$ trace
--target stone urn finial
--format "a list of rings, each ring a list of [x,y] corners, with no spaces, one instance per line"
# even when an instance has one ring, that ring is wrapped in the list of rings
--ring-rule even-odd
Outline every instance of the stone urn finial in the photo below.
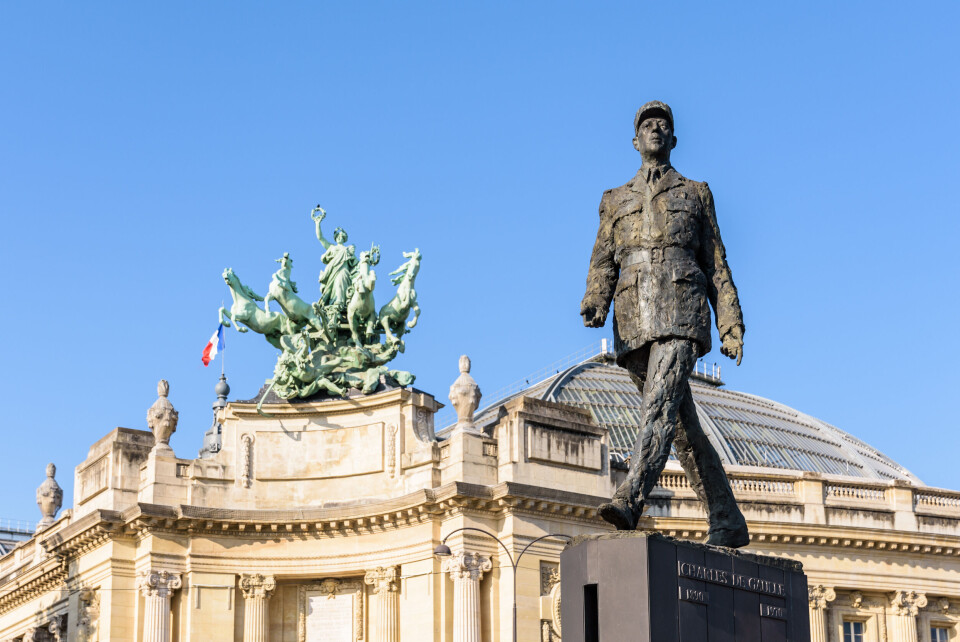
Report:
[[[158,398],[147,412],[147,423],[155,438],[155,445],[153,449],[153,453],[166,456],[175,456],[168,442],[175,430],[178,422],[178,413],[167,398],[169,391],[169,383],[161,378],[157,386]]]
[[[478,385],[470,374],[471,362],[467,355],[462,355],[459,360],[460,375],[450,387],[449,397],[457,413],[458,419],[454,432],[465,431],[475,433],[479,432],[474,423],[473,418],[474,413],[478,407],[482,394]]]
[[[47,477],[41,485],[37,488],[36,495],[37,503],[43,516],[42,520],[38,523],[37,532],[45,529],[54,523],[56,515],[62,506],[63,500],[63,490],[55,480],[56,467],[52,462],[46,466],[46,473]]]

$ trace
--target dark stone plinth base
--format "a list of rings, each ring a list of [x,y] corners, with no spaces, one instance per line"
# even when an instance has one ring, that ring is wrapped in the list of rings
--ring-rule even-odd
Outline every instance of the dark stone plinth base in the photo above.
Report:
[[[810,642],[807,585],[801,563],[674,539],[648,532],[626,531],[576,538],[561,556],[561,613],[563,642]]]

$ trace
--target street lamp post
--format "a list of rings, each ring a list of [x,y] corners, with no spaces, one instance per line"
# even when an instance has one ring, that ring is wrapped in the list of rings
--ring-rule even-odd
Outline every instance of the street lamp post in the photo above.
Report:
[[[497,537],[491,533],[482,529],[474,527],[462,527],[452,531],[445,536],[439,545],[435,548],[434,553],[437,557],[443,558],[451,555],[452,551],[445,543],[448,538],[457,532],[466,531],[475,531],[491,537],[498,542],[508,557],[512,566],[513,572],[513,642],[517,642],[517,571],[519,563],[524,553],[535,543],[550,537],[565,538],[568,542],[572,541],[572,537],[562,534],[549,534],[541,536],[529,542],[518,555],[515,560],[506,545]]]

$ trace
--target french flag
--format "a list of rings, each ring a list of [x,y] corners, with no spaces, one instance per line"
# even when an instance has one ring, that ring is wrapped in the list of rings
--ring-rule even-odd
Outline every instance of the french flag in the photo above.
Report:
[[[211,361],[213,361],[217,354],[224,349],[224,329],[221,323],[216,331],[211,337],[204,349],[202,355],[202,361],[205,367],[208,366]]]

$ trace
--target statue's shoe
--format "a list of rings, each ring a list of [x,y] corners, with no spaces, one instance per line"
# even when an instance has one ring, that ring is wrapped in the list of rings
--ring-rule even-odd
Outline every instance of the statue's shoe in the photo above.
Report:
[[[749,543],[749,534],[745,525],[743,528],[733,529],[720,528],[710,531],[706,544],[710,545],[731,548],[739,548],[745,546]]]
[[[637,525],[638,517],[632,508],[624,502],[615,499],[614,501],[602,504],[598,510],[600,516],[606,521],[615,526],[617,530],[635,530]]]

